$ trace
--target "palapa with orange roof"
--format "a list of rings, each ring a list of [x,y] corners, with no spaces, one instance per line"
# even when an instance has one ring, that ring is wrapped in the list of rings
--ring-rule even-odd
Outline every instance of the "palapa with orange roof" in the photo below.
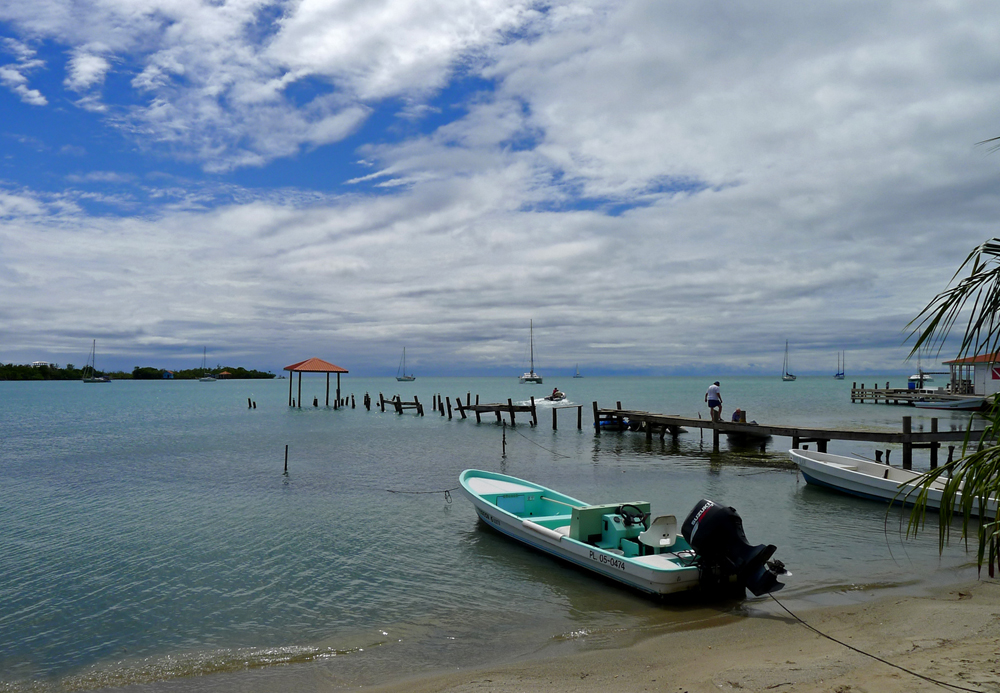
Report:
[[[298,400],[298,408],[301,408],[302,373],[326,373],[326,406],[329,406],[330,374],[337,373],[337,384],[334,408],[338,408],[340,400],[340,375],[348,373],[348,370],[319,358],[314,357],[286,366],[283,370],[288,371],[293,374],[289,380],[289,406],[293,406],[292,391],[292,382],[294,378],[294,373],[299,373]]]

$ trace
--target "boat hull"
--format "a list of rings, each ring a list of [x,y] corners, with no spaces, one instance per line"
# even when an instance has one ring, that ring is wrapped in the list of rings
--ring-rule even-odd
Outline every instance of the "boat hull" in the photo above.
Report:
[[[483,488],[500,489],[504,497],[512,498],[518,495],[544,494],[546,499],[578,507],[594,507],[540,486],[513,477],[476,470],[466,470],[460,477],[462,491],[473,505],[480,520],[491,528],[529,547],[597,574],[649,594],[664,595],[698,589],[701,570],[695,565],[693,552],[688,549],[686,555],[670,553],[631,557],[574,539],[565,533],[568,527],[550,528],[540,523],[552,524],[552,517],[523,517],[503,509],[484,497]],[[566,525],[571,524],[571,515],[564,516]]]
[[[789,453],[797,464],[807,483],[858,497],[912,507],[920,492],[920,487],[914,482],[922,473],[831,454],[813,451],[792,449]],[[943,481],[937,481],[927,493],[927,508],[940,511]],[[994,499],[987,502],[986,515],[996,517],[998,502]],[[973,504],[973,515],[981,515],[977,499]],[[957,496],[954,509],[960,510],[962,498]]]
[[[967,398],[948,400],[943,399],[926,401],[917,401],[913,402],[914,407],[924,409],[952,410],[953,411],[978,411],[982,409],[986,406],[985,399],[980,397]]]

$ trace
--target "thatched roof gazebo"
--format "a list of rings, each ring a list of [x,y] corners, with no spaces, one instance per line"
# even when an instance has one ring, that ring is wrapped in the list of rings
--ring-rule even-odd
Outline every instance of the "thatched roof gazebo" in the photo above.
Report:
[[[315,357],[285,367],[283,370],[290,372],[288,405],[292,406],[293,402],[292,395],[292,384],[295,372],[299,373],[298,398],[298,408],[301,408],[302,373],[326,373],[326,406],[329,406],[330,382],[330,373],[337,373],[336,397],[334,407],[339,407],[340,397],[340,374],[349,372],[348,370]]]

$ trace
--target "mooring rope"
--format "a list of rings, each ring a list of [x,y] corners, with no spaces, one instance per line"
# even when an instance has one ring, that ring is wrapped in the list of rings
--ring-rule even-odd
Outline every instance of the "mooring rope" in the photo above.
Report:
[[[982,693],[981,689],[970,688],[938,680],[911,670],[897,664],[888,661],[876,655],[864,651],[831,636],[814,627],[795,614],[777,599],[773,594],[769,593],[768,596],[792,617],[802,625],[819,635],[855,652],[866,656],[918,678],[946,688],[974,693]]]
[[[390,489],[386,489],[386,492],[398,494],[421,495],[443,493],[445,497],[446,502],[450,504],[452,501],[451,492],[459,489],[461,487],[455,487],[450,489],[426,491],[407,491]]]
[[[511,426],[510,429],[519,435],[525,440],[550,453],[558,457],[569,459],[571,456],[561,454],[554,451],[541,445],[534,441],[528,438],[518,431],[516,427]]]

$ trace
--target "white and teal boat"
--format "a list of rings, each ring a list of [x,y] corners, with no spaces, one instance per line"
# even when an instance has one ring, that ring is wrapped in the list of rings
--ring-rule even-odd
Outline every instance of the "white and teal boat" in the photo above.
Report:
[[[675,515],[661,515],[649,522],[651,507],[646,501],[592,505],[528,481],[489,471],[467,470],[460,475],[461,490],[470,498],[480,519],[495,530],[536,549],[646,593],[664,595],[702,588],[745,596],[744,587],[759,595],[781,588],[775,577],[786,572],[779,561],[768,562],[776,547],[763,545],[752,547],[746,543],[739,516],[733,510],[702,499],[686,519],[680,533]]]

